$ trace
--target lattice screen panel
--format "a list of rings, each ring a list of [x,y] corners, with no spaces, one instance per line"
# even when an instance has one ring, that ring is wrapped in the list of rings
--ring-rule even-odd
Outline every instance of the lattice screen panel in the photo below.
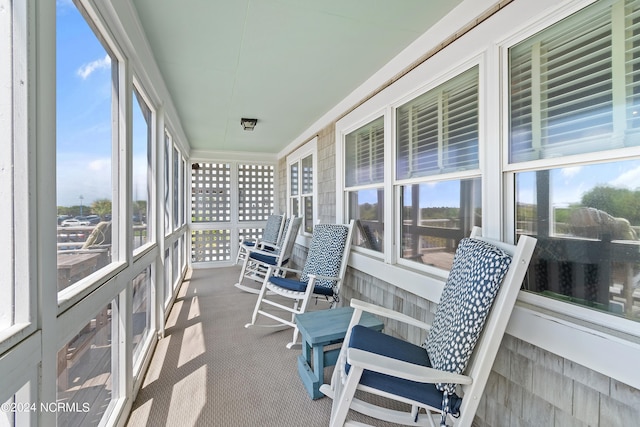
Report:
[[[239,240],[241,241],[249,239],[250,240],[256,240],[261,238],[262,236],[263,229],[249,228],[242,228],[238,229],[239,236]]]
[[[264,221],[273,212],[274,204],[274,167],[270,165],[239,164],[238,169],[239,201],[238,221]]]
[[[231,219],[231,206],[230,199],[231,177],[230,178],[231,169],[229,164],[221,164],[199,163],[197,169],[192,169],[192,222],[229,222]]]
[[[231,251],[230,230],[194,230],[192,233],[192,262],[227,261],[231,259]]]

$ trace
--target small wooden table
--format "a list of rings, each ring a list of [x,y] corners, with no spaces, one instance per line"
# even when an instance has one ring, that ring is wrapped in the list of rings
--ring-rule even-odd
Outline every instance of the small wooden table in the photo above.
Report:
[[[325,396],[318,390],[324,380],[324,367],[335,365],[341,348],[336,348],[325,351],[324,347],[332,344],[341,343],[344,339],[353,311],[351,307],[339,308],[309,312],[302,314],[296,315],[295,319],[303,341],[302,354],[298,358],[298,371],[304,385],[313,400]],[[360,324],[379,331],[383,330],[383,322],[374,316],[365,312],[360,320]]]

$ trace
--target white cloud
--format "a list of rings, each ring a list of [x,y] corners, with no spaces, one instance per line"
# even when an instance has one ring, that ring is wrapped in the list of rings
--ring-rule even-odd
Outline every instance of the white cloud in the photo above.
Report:
[[[111,159],[109,158],[105,158],[101,159],[97,159],[89,162],[87,166],[89,171],[94,172],[110,172],[111,163]]]
[[[561,173],[563,177],[570,178],[576,175],[582,170],[582,166],[578,166],[574,167],[569,167],[563,168],[561,169]]]
[[[619,176],[611,181],[610,184],[615,187],[621,187],[633,189],[632,186],[637,184],[640,180],[640,166],[630,170],[623,173]]]
[[[87,64],[82,65],[75,73],[85,81],[94,71],[101,69],[106,69],[110,67],[111,63],[111,57],[107,54],[104,58],[93,61]]]

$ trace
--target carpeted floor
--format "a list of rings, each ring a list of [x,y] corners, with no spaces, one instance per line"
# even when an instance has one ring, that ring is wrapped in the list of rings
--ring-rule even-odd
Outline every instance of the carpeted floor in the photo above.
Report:
[[[297,363],[300,347],[289,350],[284,346],[291,340],[291,329],[277,331],[269,328],[243,328],[249,322],[257,296],[239,290],[233,286],[239,274],[239,266],[219,269],[195,270],[185,281],[168,319],[165,338],[159,341],[149,368],[130,415],[127,427],[148,426],[272,426],[276,427],[327,426],[329,421],[332,401],[325,397],[314,401],[310,399],[298,376]],[[358,415],[354,419],[368,421],[365,417]],[[330,367],[324,374],[330,375]]]

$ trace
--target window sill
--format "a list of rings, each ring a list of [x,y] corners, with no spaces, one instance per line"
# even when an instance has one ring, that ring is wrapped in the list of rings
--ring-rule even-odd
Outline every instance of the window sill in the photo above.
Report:
[[[379,258],[352,251],[349,260],[349,266],[355,269],[359,270],[402,289],[433,302],[438,302],[446,279],[446,274],[442,276],[430,275],[424,272],[411,269],[405,266],[386,264]]]

